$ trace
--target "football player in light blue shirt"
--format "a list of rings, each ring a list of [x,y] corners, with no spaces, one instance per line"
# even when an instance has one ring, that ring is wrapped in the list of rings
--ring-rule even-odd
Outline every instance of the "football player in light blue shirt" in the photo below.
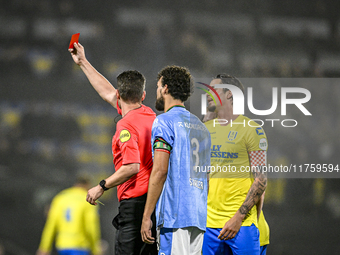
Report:
[[[208,183],[207,182],[207,170],[210,165],[210,150],[211,144],[209,132],[203,123],[194,115],[185,109],[184,104],[192,92],[193,82],[190,72],[186,68],[175,66],[168,66],[161,70],[158,75],[156,109],[165,113],[158,116],[153,123],[152,132],[152,142],[154,157],[154,163],[149,182],[148,192],[141,231],[143,242],[152,243],[156,240],[151,236],[151,215],[156,206],[157,225],[160,229],[159,254],[201,254],[204,232],[206,228]]]

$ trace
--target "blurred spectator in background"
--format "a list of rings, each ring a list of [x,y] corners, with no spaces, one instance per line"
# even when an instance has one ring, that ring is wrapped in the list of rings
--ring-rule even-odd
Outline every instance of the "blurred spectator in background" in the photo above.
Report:
[[[188,67],[195,73],[209,73],[211,70],[211,66],[209,58],[209,48],[207,42],[201,37],[197,31],[190,27],[186,29],[174,39],[175,41],[172,46],[172,60],[175,64],[183,66]]]
[[[43,231],[39,248],[36,255],[49,255],[51,252],[53,242],[55,238],[55,245],[60,255],[88,255],[92,254],[96,255],[101,254],[100,241],[100,227],[99,214],[97,208],[88,204],[85,200],[88,188],[90,187],[90,180],[84,176],[79,176],[73,187],[64,190],[55,196],[51,204],[46,223]]]
[[[5,253],[5,249],[2,243],[0,241],[0,255],[4,255]]]
[[[168,46],[161,28],[160,25],[155,24],[151,24],[146,27],[146,35],[142,37],[135,50],[135,55],[138,56],[135,61],[138,66],[140,66],[140,69],[144,75],[145,74],[147,81],[149,76],[152,80],[157,74],[159,70],[162,66],[166,65],[167,54],[166,47]]]

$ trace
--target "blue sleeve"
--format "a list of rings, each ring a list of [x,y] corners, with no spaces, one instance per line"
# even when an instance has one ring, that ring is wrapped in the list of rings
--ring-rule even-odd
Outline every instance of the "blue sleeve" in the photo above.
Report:
[[[153,123],[152,132],[152,146],[157,138],[161,138],[167,142],[172,148],[174,144],[174,133],[172,125],[173,125],[171,120],[170,122],[161,115],[159,115],[155,120]]]

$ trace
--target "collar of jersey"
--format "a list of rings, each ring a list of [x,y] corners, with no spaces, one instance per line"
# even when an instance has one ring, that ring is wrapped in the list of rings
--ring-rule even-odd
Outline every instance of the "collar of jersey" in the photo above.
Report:
[[[166,112],[170,111],[172,108],[176,107],[180,107],[185,108],[185,106],[181,105],[174,105],[170,107]]]
[[[126,115],[133,111],[140,109],[142,106],[141,104],[140,106],[134,109],[132,109],[126,113],[124,117],[123,118],[126,116],[128,116]]]

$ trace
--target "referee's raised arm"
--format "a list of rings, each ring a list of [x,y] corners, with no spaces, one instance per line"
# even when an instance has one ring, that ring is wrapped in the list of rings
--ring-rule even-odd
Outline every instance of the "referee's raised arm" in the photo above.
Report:
[[[90,62],[86,59],[84,47],[79,43],[74,43],[74,48],[70,49],[69,50],[74,61],[82,70],[86,76],[93,87],[101,97],[104,100],[110,104],[115,108],[117,108],[117,97],[116,90],[110,82],[92,66]]]

